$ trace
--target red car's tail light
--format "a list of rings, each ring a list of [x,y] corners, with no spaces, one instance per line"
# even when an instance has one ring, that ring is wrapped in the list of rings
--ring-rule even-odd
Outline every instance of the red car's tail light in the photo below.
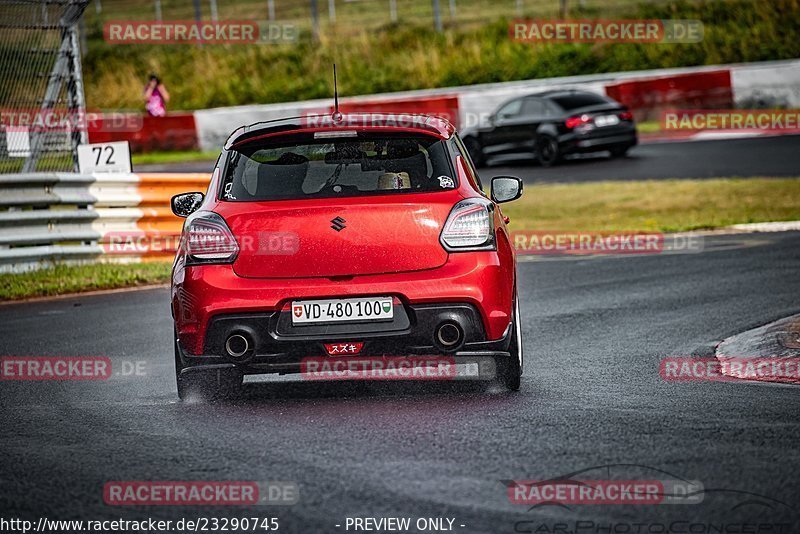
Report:
[[[214,212],[197,212],[188,219],[183,234],[182,241],[189,263],[228,263],[233,261],[239,253],[239,246],[235,238],[222,217]]]
[[[629,111],[623,111],[618,115],[621,120],[628,121],[633,120],[633,114]]]
[[[588,114],[584,114],[579,116],[573,116],[566,119],[566,127],[569,129],[573,129],[576,127],[588,124],[593,120]]]
[[[493,221],[490,211],[491,205],[479,199],[467,199],[457,203],[453,208],[446,221],[441,236],[441,240],[446,249],[455,251],[462,250],[489,249],[494,248]]]

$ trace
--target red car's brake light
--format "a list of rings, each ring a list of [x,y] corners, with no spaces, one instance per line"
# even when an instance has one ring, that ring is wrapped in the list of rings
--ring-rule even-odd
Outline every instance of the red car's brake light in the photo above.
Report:
[[[475,198],[460,201],[454,206],[445,223],[441,236],[441,241],[447,250],[456,251],[494,248],[493,229],[493,220],[490,211],[491,205],[482,200]]]
[[[588,114],[584,114],[579,116],[573,116],[566,119],[566,127],[569,129],[573,129],[576,127],[588,124],[593,120]]]
[[[197,212],[187,219],[182,238],[182,243],[189,263],[231,263],[239,253],[239,246],[235,238],[222,217],[214,212]]]

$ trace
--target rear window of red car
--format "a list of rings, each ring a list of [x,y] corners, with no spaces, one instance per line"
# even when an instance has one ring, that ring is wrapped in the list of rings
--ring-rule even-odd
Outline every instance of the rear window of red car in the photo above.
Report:
[[[308,134],[303,142],[277,143],[273,140],[256,140],[232,150],[229,156],[222,187],[221,199],[232,201],[250,201],[279,200],[439,191],[456,188],[457,184],[445,142],[434,137],[384,136],[363,137],[360,133],[360,137],[347,137],[312,139]]]

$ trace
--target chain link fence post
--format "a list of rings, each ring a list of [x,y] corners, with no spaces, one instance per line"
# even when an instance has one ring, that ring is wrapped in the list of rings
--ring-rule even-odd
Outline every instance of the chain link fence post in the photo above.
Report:
[[[318,0],[310,0],[311,15],[312,27],[312,32],[314,41],[319,41],[320,35],[319,11],[318,6]]]
[[[77,145],[87,142],[87,121],[81,65],[81,53],[79,25],[88,0],[14,0],[5,2],[0,14],[0,46],[2,50],[0,70],[0,109],[2,116],[0,123],[0,173],[47,171],[71,171],[77,169]]]
[[[436,31],[440,33],[443,32],[443,25],[442,21],[440,4],[440,0],[433,0],[433,6],[434,24]]]

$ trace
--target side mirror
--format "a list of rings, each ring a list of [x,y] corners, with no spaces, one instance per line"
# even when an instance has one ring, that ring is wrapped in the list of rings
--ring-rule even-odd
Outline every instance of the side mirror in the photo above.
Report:
[[[171,208],[173,213],[178,216],[183,218],[187,217],[199,209],[204,199],[204,194],[199,192],[190,192],[176,195],[171,198]]]
[[[513,176],[500,176],[494,177],[491,181],[491,198],[497,203],[509,202],[518,198],[522,195],[523,187],[523,183],[521,179]]]

